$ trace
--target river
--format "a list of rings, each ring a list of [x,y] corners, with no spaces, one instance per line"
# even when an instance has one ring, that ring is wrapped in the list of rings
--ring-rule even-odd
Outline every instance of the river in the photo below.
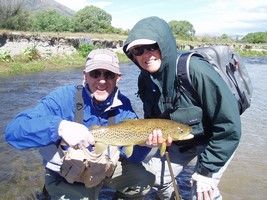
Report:
[[[1,97],[0,106],[0,164],[0,199],[6,200],[22,199],[40,199],[39,194],[43,185],[43,168],[41,164],[41,159],[37,149],[32,149],[20,151],[8,145],[5,140],[4,133],[7,123],[19,112],[31,107],[37,103],[39,99],[55,89],[56,87],[70,83],[82,83],[82,68],[72,70],[56,72],[45,72],[7,77],[0,77],[0,93]],[[244,60],[246,65],[254,87],[252,103],[251,107],[241,116],[242,120],[242,136],[241,141],[234,158],[224,175],[219,186],[225,200],[226,199],[247,199],[266,199],[267,195],[267,110],[266,104],[267,96],[267,58],[246,57]],[[136,96],[137,88],[136,81],[139,71],[137,67],[131,64],[121,64],[121,71],[123,75],[119,85],[122,92],[131,99],[134,108],[141,118],[143,117],[141,101]]]

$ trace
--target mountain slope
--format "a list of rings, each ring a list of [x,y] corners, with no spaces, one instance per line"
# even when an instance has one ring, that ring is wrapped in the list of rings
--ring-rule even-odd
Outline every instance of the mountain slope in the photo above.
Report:
[[[21,5],[23,10],[25,10],[29,12],[35,12],[43,10],[50,10],[52,9],[57,11],[63,14],[68,16],[72,16],[75,12],[69,8],[53,0],[0,0],[0,4],[3,5]]]

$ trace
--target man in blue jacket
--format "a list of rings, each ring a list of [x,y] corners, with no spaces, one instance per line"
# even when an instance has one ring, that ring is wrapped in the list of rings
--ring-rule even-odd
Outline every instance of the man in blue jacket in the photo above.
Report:
[[[199,102],[194,101],[183,89],[178,99],[176,95],[178,91],[180,79],[176,75],[177,48],[176,41],[170,28],[167,22],[157,17],[147,17],[136,23],[125,42],[123,49],[127,56],[140,68],[141,72],[138,80],[139,94],[143,103],[144,113],[144,118],[167,118],[191,126],[195,136],[192,140],[185,143],[179,143],[173,142],[168,149],[173,171],[176,177],[190,161],[197,157],[197,161],[193,175],[188,174],[192,182],[192,196],[187,198],[194,199],[214,199],[222,199],[217,186],[223,174],[232,158],[240,140],[241,134],[241,125],[238,106],[234,96],[225,83],[211,65],[204,60],[196,57],[190,58],[189,73],[193,87],[196,91],[199,98]],[[157,194],[160,199],[173,199],[174,190],[170,173],[168,169],[166,160],[160,156],[158,151],[152,158],[149,163],[156,172],[156,182]],[[161,131],[156,129],[153,133],[152,143],[156,145],[161,136]]]
[[[79,181],[70,183],[64,179],[61,173],[62,159],[61,150],[58,149],[61,145],[60,141],[63,141],[68,145],[63,148],[68,148],[81,149],[87,147],[91,150],[95,141],[93,136],[88,131],[93,125],[106,126],[112,113],[114,123],[118,123],[125,119],[134,119],[138,117],[133,110],[130,102],[128,98],[121,94],[117,87],[121,74],[119,70],[119,62],[115,53],[106,49],[98,49],[90,52],[87,58],[83,75],[83,79],[82,98],[84,103],[83,124],[74,122],[76,101],[77,85],[70,85],[64,86],[51,93],[45,97],[33,108],[24,111],[18,114],[8,125],[6,129],[6,138],[7,142],[18,149],[23,149],[41,147],[40,150],[46,170],[45,179],[45,187],[52,199],[98,199],[98,194],[103,184],[113,189],[117,190],[116,198],[135,199],[139,199],[145,196],[154,184],[155,177],[141,161],[145,158],[150,148],[143,146],[135,146],[134,151],[131,157],[126,158],[121,147],[119,159],[115,160],[116,166],[115,171],[111,173],[112,177],[107,177],[95,186],[89,188]],[[105,166],[103,172],[99,174],[105,174]]]

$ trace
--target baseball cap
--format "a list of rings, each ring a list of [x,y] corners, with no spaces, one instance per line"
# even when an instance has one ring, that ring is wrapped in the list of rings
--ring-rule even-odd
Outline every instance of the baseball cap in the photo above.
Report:
[[[92,71],[96,69],[105,69],[113,72],[117,74],[120,73],[119,68],[119,61],[117,55],[113,51],[106,49],[95,49],[97,50],[92,50],[88,55],[86,61],[84,72],[87,72],[85,73]]]
[[[156,41],[148,39],[137,39],[135,40],[130,43],[129,44],[127,47],[126,51],[127,51],[132,47],[138,45],[146,45],[158,43]]]

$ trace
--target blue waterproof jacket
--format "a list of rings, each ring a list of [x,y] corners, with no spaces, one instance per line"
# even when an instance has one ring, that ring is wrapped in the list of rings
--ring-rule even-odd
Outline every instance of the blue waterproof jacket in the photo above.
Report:
[[[5,132],[6,140],[9,144],[19,149],[23,149],[41,147],[40,152],[44,159],[44,165],[49,168],[55,171],[59,171],[61,162],[60,157],[57,152],[57,142],[61,139],[58,134],[58,129],[59,125],[62,120],[74,121],[75,107],[75,99],[77,90],[76,85],[68,85],[59,88],[45,97],[33,108],[23,111],[16,116],[8,125]],[[90,129],[93,125],[106,126],[108,122],[108,112],[115,109],[115,123],[119,123],[125,119],[134,119],[138,117],[133,110],[129,99],[123,95],[117,90],[109,97],[107,102],[102,105],[95,106],[87,88],[83,87],[82,95],[84,102],[84,115],[83,119],[84,125]],[[135,146],[134,151],[132,156],[127,159],[133,162],[141,162],[150,150],[150,148],[142,146]],[[120,156],[124,156],[123,150]]]

